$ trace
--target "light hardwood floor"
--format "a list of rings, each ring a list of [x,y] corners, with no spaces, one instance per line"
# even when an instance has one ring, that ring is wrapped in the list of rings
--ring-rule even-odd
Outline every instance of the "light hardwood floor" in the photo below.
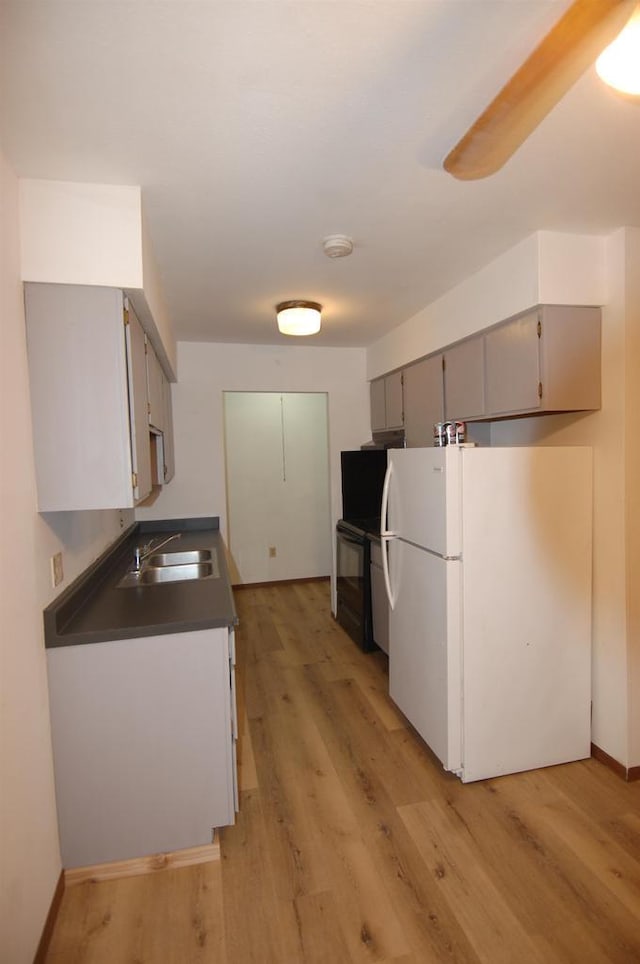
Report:
[[[483,962],[487,964],[557,964],[561,962],[640,962],[640,783],[628,784],[593,760],[466,785],[446,774],[388,699],[384,654],[362,655],[330,616],[327,582],[247,589],[237,592],[241,810],[236,825],[221,832],[221,862],[118,881],[79,885],[66,891],[47,961],[52,964],[304,964]]]

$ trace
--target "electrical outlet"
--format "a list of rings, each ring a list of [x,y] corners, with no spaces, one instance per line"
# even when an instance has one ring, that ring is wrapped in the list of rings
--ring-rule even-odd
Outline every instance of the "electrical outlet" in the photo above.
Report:
[[[62,552],[59,552],[51,557],[51,573],[52,587],[55,588],[62,582],[64,577],[63,570]]]
[[[269,549],[269,558],[275,558],[276,556],[276,547],[274,546],[270,546]]]

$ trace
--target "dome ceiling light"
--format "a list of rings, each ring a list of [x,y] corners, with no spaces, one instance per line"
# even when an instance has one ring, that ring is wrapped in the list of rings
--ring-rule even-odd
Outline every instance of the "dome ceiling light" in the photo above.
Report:
[[[315,302],[302,300],[293,300],[280,303],[276,307],[277,322],[279,331],[285,335],[304,336],[315,334],[320,330],[321,322],[321,305]]]
[[[352,253],[354,244],[351,238],[342,234],[334,234],[323,239],[323,249],[325,254],[331,258],[339,258],[347,256]]]
[[[636,96],[640,95],[640,5],[625,27],[615,40],[601,53],[596,62],[596,70],[601,79],[610,86],[622,93]]]

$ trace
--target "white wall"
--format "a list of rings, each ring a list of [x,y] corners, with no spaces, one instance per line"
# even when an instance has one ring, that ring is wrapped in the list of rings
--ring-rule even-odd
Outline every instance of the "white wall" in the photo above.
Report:
[[[0,392],[1,433],[0,520],[0,591],[2,603],[2,631],[0,646],[0,955],[6,964],[31,964],[60,872],[60,862],[51,752],[45,653],[43,640],[42,609],[63,589],[120,533],[119,512],[68,513],[45,516],[37,515],[32,443],[22,288],[20,275],[18,182],[4,158],[0,155],[2,250],[0,285],[2,338]],[[49,557],[61,549],[66,580],[54,591],[50,584]]]
[[[138,186],[101,185],[30,179],[20,179],[22,278],[26,281],[141,288],[143,279],[141,235],[141,192]]]
[[[298,346],[260,346],[178,342],[178,382],[172,386],[176,451],[176,476],[151,507],[136,509],[137,519],[219,515],[223,534],[227,532],[224,449],[223,391],[327,392],[328,399],[331,527],[341,516],[341,487],[340,452],[344,449],[356,448],[370,437],[369,395],[366,381],[364,349],[338,349]]]
[[[640,453],[637,443],[640,432],[640,291],[640,245],[638,229],[622,229],[607,237],[586,237],[540,232],[518,245],[374,345],[368,355],[369,378],[382,373],[539,303],[603,305],[602,380],[602,409],[597,412],[495,422],[491,429],[492,444],[585,444],[594,447],[594,590],[593,613],[593,742],[627,767],[640,764],[640,654],[640,603],[638,589],[640,574]]]

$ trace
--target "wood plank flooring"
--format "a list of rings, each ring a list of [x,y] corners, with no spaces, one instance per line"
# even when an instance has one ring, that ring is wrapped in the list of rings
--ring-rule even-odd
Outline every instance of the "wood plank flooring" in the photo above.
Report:
[[[468,785],[445,773],[388,698],[384,654],[361,654],[330,616],[328,582],[244,589],[235,595],[241,624],[237,633],[241,810],[236,825],[221,832],[221,862],[119,881],[80,885],[67,890],[47,960],[51,964],[361,964],[424,964],[448,962],[475,964],[640,963],[640,783],[626,784],[594,759]]]

